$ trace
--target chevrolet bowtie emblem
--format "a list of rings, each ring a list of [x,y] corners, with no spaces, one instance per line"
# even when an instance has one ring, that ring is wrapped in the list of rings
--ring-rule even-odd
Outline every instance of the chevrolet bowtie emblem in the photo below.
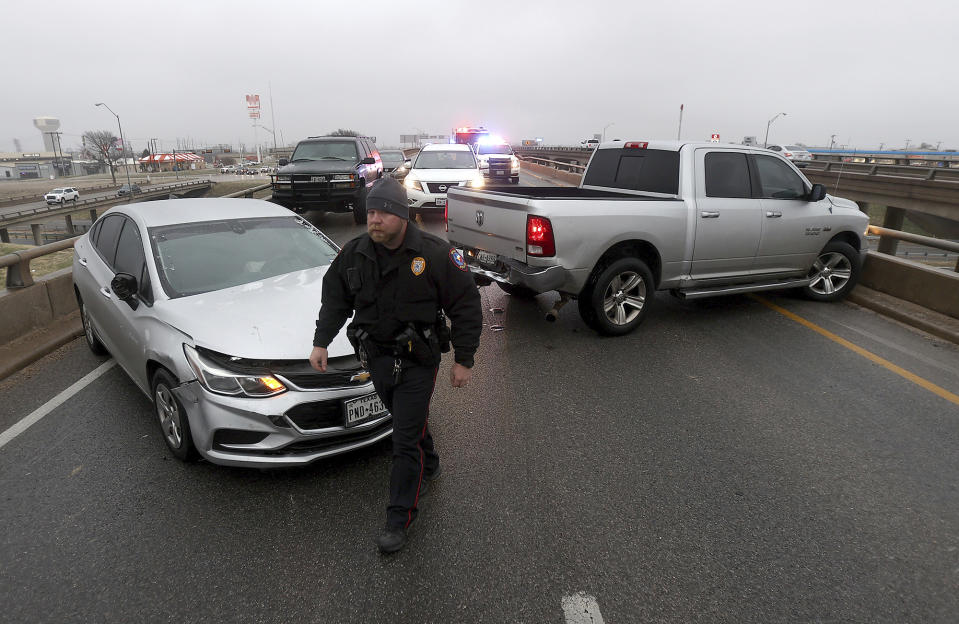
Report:
[[[370,372],[362,372],[352,376],[350,379],[350,382],[367,382],[370,378]]]
[[[484,212],[480,210],[476,210],[476,222],[478,226],[482,226],[484,222]]]

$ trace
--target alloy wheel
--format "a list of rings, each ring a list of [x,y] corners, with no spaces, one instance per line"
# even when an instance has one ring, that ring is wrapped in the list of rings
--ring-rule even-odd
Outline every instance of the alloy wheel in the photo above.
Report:
[[[625,271],[615,276],[610,282],[605,291],[603,309],[610,322],[619,325],[626,325],[633,321],[642,311],[647,294],[645,282],[639,274],[633,271]]]
[[[850,261],[844,254],[836,252],[830,252],[820,255],[814,264],[808,276],[812,280],[807,288],[819,295],[831,295],[840,291],[844,288],[852,276],[852,266]]]
[[[96,339],[90,320],[87,306],[85,304],[81,304],[81,313],[82,323],[86,338],[89,344],[93,345],[95,343]]]
[[[156,405],[157,415],[160,421],[161,429],[171,447],[176,448],[180,448],[183,440],[180,416],[180,411],[177,403],[170,390],[162,383],[157,385],[156,390]]]

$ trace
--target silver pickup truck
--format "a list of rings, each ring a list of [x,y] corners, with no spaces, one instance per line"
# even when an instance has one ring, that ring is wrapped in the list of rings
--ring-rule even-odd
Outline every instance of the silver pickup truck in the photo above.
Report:
[[[812,299],[829,302],[846,296],[857,282],[867,247],[864,236],[868,220],[854,202],[828,195],[822,185],[810,183],[794,165],[778,154],[753,147],[706,143],[618,141],[601,144],[592,155],[579,187],[510,187],[478,189],[456,187],[448,193],[447,222],[449,240],[462,251],[478,282],[495,281],[504,291],[521,297],[557,290],[562,297],[552,313],[570,299],[576,299],[583,322],[602,334],[625,335],[641,323],[657,290],[668,290],[682,299],[776,289],[800,288]]]

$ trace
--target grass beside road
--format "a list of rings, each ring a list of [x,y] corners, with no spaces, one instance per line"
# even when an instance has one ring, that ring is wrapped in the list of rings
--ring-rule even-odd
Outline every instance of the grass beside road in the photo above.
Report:
[[[31,260],[30,264],[31,274],[34,279],[61,269],[69,267],[72,263],[73,249],[66,249],[61,251]],[[15,251],[23,250],[32,248],[32,245],[25,245],[4,243],[0,243],[0,256],[6,255]],[[0,268],[0,290],[5,283],[7,270],[6,268]]]

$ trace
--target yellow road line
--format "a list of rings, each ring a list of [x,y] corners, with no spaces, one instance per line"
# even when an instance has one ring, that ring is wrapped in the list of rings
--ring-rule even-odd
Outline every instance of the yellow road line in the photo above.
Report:
[[[906,370],[879,356],[781,307],[757,295],[749,295],[753,299],[784,316],[808,328],[910,381],[954,404],[959,405],[959,396],[941,387]]]

